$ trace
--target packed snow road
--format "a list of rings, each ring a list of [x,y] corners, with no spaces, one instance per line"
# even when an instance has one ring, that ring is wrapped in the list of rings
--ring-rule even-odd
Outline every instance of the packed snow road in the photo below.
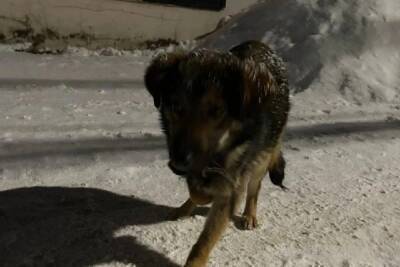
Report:
[[[148,57],[118,56],[83,56],[78,54],[55,56],[38,56],[2,50],[0,59],[0,266],[179,266],[184,262],[203,225],[207,208],[199,209],[193,217],[174,222],[166,221],[167,213],[186,199],[187,194],[184,182],[170,172],[166,166],[167,157],[164,140],[158,125],[157,113],[141,81]],[[261,193],[259,212],[261,226],[253,231],[241,231],[234,221],[212,254],[210,266],[400,266],[400,180],[400,104],[396,102],[354,102],[336,90],[317,90],[311,88],[292,97],[291,117],[285,139],[285,154],[288,162],[286,184],[291,189],[285,193],[265,179]]]

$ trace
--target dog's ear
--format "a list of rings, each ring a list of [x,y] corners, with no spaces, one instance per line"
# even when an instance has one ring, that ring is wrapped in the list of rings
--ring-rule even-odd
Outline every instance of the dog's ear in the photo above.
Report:
[[[155,107],[159,108],[161,104],[161,96],[166,90],[178,82],[179,70],[178,68],[180,61],[186,56],[182,53],[176,52],[178,53],[170,53],[162,54],[153,59],[151,63],[146,70],[144,81],[147,89],[153,98]]]

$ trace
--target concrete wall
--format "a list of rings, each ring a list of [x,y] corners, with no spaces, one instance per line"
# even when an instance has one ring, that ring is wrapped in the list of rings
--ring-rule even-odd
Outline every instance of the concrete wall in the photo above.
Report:
[[[200,10],[153,4],[140,3],[140,1],[98,0],[0,0],[0,34],[7,37],[17,30],[31,29],[36,33],[42,32],[48,29],[62,36],[67,36],[72,34],[83,33],[99,39],[126,39],[139,41],[162,38],[180,40],[192,39],[213,30],[221,18],[230,14],[234,14],[258,1],[256,0],[227,0],[227,7],[221,12]]]

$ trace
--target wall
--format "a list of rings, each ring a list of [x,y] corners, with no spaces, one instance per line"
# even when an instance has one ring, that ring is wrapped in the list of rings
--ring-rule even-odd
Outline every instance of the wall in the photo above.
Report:
[[[36,33],[43,32],[47,30],[61,36],[75,35],[81,33],[99,39],[127,39],[139,42],[145,40],[162,38],[180,40],[192,39],[213,30],[221,18],[230,14],[234,14],[258,1],[256,0],[228,0],[226,9],[220,12],[190,9],[146,3],[112,0],[0,0],[0,34],[7,37],[21,30],[30,29]]]

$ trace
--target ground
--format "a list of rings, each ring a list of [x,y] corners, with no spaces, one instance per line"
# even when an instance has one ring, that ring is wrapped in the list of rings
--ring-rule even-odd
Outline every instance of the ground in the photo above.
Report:
[[[141,53],[105,56],[89,55],[78,50],[62,55],[35,55],[12,52],[11,46],[2,46],[0,50],[0,220],[0,266],[178,266],[183,264],[204,223],[207,207],[199,209],[193,217],[171,222],[166,220],[171,208],[180,205],[187,197],[186,184],[166,167],[167,157],[164,139],[159,128],[157,113],[141,79],[150,56]],[[235,219],[211,255],[210,266],[400,266],[400,179],[400,103],[396,101],[355,101],[348,91],[322,89],[315,86],[291,96],[292,107],[285,141],[284,152],[288,163],[285,184],[290,190],[285,192],[265,179],[260,195],[259,218],[261,225],[253,231],[241,231]]]

